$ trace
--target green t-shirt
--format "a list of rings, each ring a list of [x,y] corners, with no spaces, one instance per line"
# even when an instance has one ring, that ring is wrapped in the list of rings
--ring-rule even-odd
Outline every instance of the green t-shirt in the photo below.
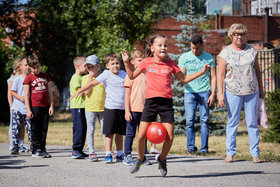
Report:
[[[189,52],[182,54],[179,59],[179,63],[178,66],[186,68],[186,75],[192,74],[197,72],[201,70],[204,65],[205,64],[209,64],[212,68],[216,66],[215,61],[212,55],[207,53],[204,51],[202,51],[202,54],[198,56],[193,55],[191,50]],[[190,82],[186,84],[185,85],[184,93],[198,93],[207,91],[211,89],[210,78],[210,70],[208,70],[205,74]]]
[[[76,91],[77,93],[78,87],[79,89],[82,85],[82,76],[75,74],[74,74],[71,79],[69,84],[70,86],[70,93],[71,97]],[[70,107],[71,109],[78,108],[85,108],[85,97],[83,96],[78,96],[77,98],[73,98],[70,102]]]

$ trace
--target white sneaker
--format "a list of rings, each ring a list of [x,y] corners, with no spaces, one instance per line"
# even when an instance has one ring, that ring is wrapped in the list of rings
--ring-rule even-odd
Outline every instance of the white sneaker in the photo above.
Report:
[[[152,154],[160,154],[160,150],[159,152],[156,148],[151,147],[150,152]]]
[[[153,164],[148,158],[147,156],[146,158],[145,165],[153,165]]]

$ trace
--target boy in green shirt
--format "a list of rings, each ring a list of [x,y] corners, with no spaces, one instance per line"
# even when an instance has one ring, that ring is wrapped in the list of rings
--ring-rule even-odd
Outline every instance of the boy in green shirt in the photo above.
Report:
[[[72,154],[71,158],[77,159],[82,158],[88,157],[88,155],[83,152],[83,148],[85,143],[86,133],[87,128],[85,114],[85,100],[84,96],[78,96],[78,97],[71,100],[70,103],[70,109],[72,114],[73,122],[73,139]],[[84,57],[75,57],[73,62],[75,69],[75,73],[72,77],[69,84],[70,84],[70,95],[73,95],[76,91],[80,89],[82,84],[82,75],[87,72],[86,71],[85,64],[86,58]]]

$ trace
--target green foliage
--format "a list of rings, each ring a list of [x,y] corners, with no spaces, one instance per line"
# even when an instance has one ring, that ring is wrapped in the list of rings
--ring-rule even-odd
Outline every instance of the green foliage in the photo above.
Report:
[[[13,71],[13,61],[18,58],[20,58],[23,54],[24,56],[24,48],[16,48],[16,47],[12,45],[6,46],[5,42],[3,41],[7,36],[3,29],[1,27],[0,29],[0,78],[1,76],[0,81],[1,89],[0,96],[2,99],[0,100],[1,110],[1,121],[4,122],[8,122],[9,120],[9,109],[8,111],[9,106],[7,100],[7,91],[6,93],[7,88],[7,84],[6,80],[10,77]],[[7,110],[2,110],[5,109]]]
[[[266,99],[266,103],[268,118],[269,128],[265,133],[263,136],[263,140],[269,142],[271,142],[280,143],[280,117],[279,119],[280,113],[280,88],[279,88],[270,93],[269,91],[268,96]],[[275,64],[273,67],[274,71],[279,75],[280,71],[280,64]]]
[[[167,0],[163,1],[158,1],[159,5],[158,7],[160,12],[163,14],[174,15],[181,14],[185,14],[187,9],[190,5],[191,0]],[[204,14],[206,13],[205,0],[193,0],[192,2],[192,6],[195,13],[198,14]]]

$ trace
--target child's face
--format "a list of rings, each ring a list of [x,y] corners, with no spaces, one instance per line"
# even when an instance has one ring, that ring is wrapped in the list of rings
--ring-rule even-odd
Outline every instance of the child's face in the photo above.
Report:
[[[25,59],[23,59],[21,63],[21,65],[22,73],[26,75],[29,74],[30,70],[29,72],[29,67],[27,63],[27,60]]]
[[[158,57],[160,59],[165,59],[163,58],[167,57],[167,47],[168,45],[167,40],[166,38],[158,37],[159,38],[155,38],[152,47],[151,45],[151,50],[155,57]]]
[[[118,59],[116,58],[112,60],[111,60],[106,64],[106,68],[114,74],[117,74],[115,75],[119,74],[119,72],[121,65]]]
[[[138,67],[138,66],[143,59],[144,58],[134,58],[136,59],[132,59],[131,63],[136,67],[134,68]]]
[[[82,62],[79,64],[77,64],[77,67],[81,73],[86,73],[87,72],[86,65],[85,61],[83,62]]]
[[[40,72],[40,64],[39,63],[35,65],[31,67],[31,65],[29,68],[31,73],[34,74],[39,74]]]
[[[99,66],[100,68],[99,64],[94,65],[90,64],[86,64],[86,70],[90,73],[91,72],[95,74],[96,76],[98,74]]]

